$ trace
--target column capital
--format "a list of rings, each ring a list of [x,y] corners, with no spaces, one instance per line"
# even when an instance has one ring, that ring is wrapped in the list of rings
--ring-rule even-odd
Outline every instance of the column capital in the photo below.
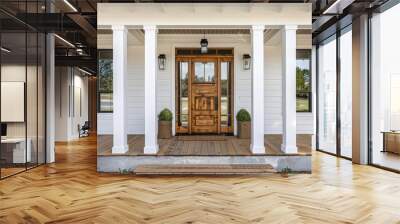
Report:
[[[127,27],[124,25],[112,25],[112,30],[115,31],[122,31],[127,32]]]
[[[265,25],[261,25],[260,24],[256,25],[252,25],[251,28],[252,31],[264,31],[265,29]]]
[[[143,25],[143,28],[145,32],[157,32],[157,26],[155,25]]]
[[[285,25],[281,28],[284,30],[297,30],[298,28],[298,26],[296,25]]]

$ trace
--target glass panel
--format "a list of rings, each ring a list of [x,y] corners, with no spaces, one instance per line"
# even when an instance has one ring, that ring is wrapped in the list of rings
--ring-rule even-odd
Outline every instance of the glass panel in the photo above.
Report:
[[[318,103],[319,107],[319,131],[318,135],[319,149],[332,153],[336,153],[336,43],[335,39],[325,44],[320,46],[318,55],[319,57],[319,91]]]
[[[27,36],[27,60],[26,91],[26,113],[27,122],[26,120],[27,130],[27,157],[27,167],[29,168],[33,167],[37,165],[37,160],[38,156],[37,152],[38,148],[37,134],[38,130],[38,118],[37,120],[38,112],[37,104],[38,90],[37,85],[38,73],[37,62],[38,64],[38,59],[37,55],[38,51],[37,47],[38,43],[38,36],[36,32],[28,31]]]
[[[98,64],[99,76],[98,80],[99,80],[98,86],[99,98],[99,112],[112,112],[113,100],[112,96],[113,86],[112,78],[113,74],[112,69],[112,50],[103,50],[99,51],[99,60]]]
[[[398,24],[400,20],[400,5],[399,3],[386,11],[373,17],[371,22],[372,28],[371,36],[372,44],[372,76],[370,81],[371,89],[371,117],[372,151],[372,163],[381,166],[396,170],[400,170],[400,102],[399,98],[400,94],[400,65],[399,61],[400,43],[400,34]]]
[[[215,63],[213,62],[205,62],[207,63],[201,62],[195,62],[194,65],[195,67],[194,82],[199,83],[211,83],[215,82]]]
[[[44,34],[23,23],[0,12],[1,52],[1,59],[0,63],[1,67],[1,104],[0,108],[1,112],[1,135],[2,137],[0,147],[0,177],[3,178],[35,166],[39,163],[45,163],[45,62],[46,57],[45,48],[46,39]],[[36,1],[1,1],[0,6],[20,18],[23,18],[24,13],[34,13],[43,12],[44,0]]]
[[[228,126],[230,125],[229,119],[231,114],[230,111],[230,97],[229,99],[230,93],[229,81],[230,67],[230,62],[221,62],[221,84],[220,82],[221,88],[221,125]]]
[[[26,34],[24,30],[16,32],[1,33],[1,47],[8,50],[1,50],[1,119],[2,133],[0,149],[1,151],[1,178],[5,177],[25,170],[26,160],[30,161],[31,157],[31,151],[26,152],[26,134],[25,111],[25,99],[27,67],[26,62],[27,51],[26,44]]]
[[[188,118],[189,110],[188,101],[189,97],[188,88],[189,68],[189,63],[187,62],[180,62],[179,65],[179,78],[180,76],[179,85],[179,95],[180,99],[179,120],[179,125],[185,127],[189,126],[188,125]]]
[[[99,110],[102,112],[112,112],[113,108],[113,94],[111,93],[99,93],[99,101],[100,105],[99,106]]]
[[[297,50],[296,73],[296,108],[297,112],[311,112],[311,68],[310,70],[311,64],[311,50]]]
[[[39,33],[38,50],[38,57],[39,61],[38,62],[38,164],[42,164],[45,163],[45,152],[46,154],[45,147],[45,85],[45,80],[46,82],[45,75],[46,56],[45,47],[45,34]]]
[[[341,155],[351,158],[352,156],[352,34],[351,30],[343,34],[340,38],[340,60],[341,64],[340,66],[341,70],[340,75],[341,75],[340,82],[340,109],[341,131]]]

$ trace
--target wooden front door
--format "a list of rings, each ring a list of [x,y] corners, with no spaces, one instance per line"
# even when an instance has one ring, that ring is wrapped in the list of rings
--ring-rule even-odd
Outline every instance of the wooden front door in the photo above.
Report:
[[[200,49],[176,49],[176,88],[175,97],[176,133],[181,134],[233,134],[233,129],[233,50],[229,49],[221,49],[209,50],[209,54],[200,54]]]
[[[191,133],[218,133],[219,104],[218,103],[218,78],[217,61],[214,59],[196,59],[191,62],[192,66],[191,89],[191,117],[190,115],[191,123]]]

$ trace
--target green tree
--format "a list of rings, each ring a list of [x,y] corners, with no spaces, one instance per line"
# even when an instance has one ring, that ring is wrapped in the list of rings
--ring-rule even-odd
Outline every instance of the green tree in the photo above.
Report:
[[[99,92],[112,92],[113,88],[112,75],[113,77],[112,64],[112,59],[99,59]]]

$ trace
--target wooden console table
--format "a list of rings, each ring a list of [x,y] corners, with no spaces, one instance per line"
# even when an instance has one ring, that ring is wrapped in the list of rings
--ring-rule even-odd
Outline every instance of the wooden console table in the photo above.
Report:
[[[400,131],[386,131],[381,133],[383,133],[383,151],[381,152],[389,152],[393,153],[400,154]]]

